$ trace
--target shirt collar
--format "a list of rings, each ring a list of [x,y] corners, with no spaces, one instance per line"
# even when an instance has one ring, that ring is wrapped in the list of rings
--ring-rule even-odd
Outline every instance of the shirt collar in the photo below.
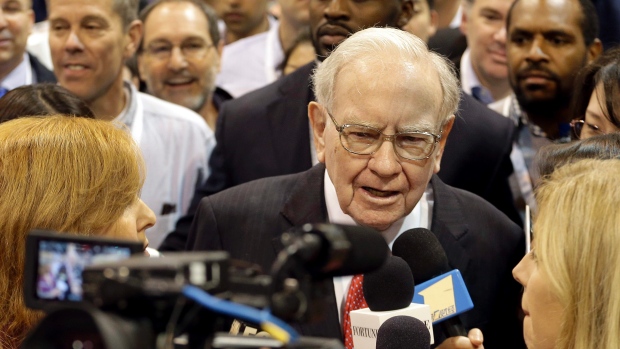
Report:
[[[428,183],[424,193],[418,203],[408,215],[395,222],[386,230],[381,232],[391,250],[394,240],[401,234],[410,229],[419,227],[430,228],[433,198],[432,186]],[[352,217],[342,211],[338,199],[335,187],[328,174],[327,170],[325,170],[324,188],[324,192],[329,221],[331,223],[347,225],[358,225]]]
[[[21,63],[10,72],[1,83],[1,86],[7,89],[7,90],[11,90],[22,86],[31,84],[35,83],[29,58],[28,54],[24,53]],[[30,77],[30,79],[27,78]]]
[[[477,77],[472,65],[471,60],[471,53],[468,47],[463,54],[461,58],[460,65],[460,71],[461,85],[464,92],[470,95],[472,94],[472,87],[479,87],[484,88]]]
[[[134,86],[130,83],[126,81],[123,81],[123,87],[126,99],[126,103],[124,108],[118,116],[113,120],[121,122],[131,128],[137,107],[137,103],[136,99],[138,96],[138,92]]]

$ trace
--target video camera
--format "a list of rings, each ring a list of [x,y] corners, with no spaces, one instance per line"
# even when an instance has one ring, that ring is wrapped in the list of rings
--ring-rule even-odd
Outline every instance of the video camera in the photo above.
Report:
[[[26,266],[24,294],[28,306],[44,310],[49,313],[24,341],[22,348],[146,349],[157,348],[240,348],[277,347],[342,349],[341,340],[301,337],[287,322],[309,322],[319,320],[324,313],[323,306],[333,276],[365,273],[379,268],[390,253],[381,235],[373,229],[325,224],[308,224],[282,234],[283,249],[278,256],[269,275],[262,274],[259,268],[247,263],[231,260],[224,251],[181,253],[169,253],[159,258],[148,258],[137,253],[129,257],[119,252],[125,248],[138,253],[137,246],[117,241],[35,232],[29,236]],[[39,284],[43,285],[41,273],[49,270],[43,266],[49,242],[57,238],[70,247],[58,251],[76,250],[87,251],[96,249],[117,256],[122,260],[99,262],[85,266],[81,275],[83,301],[70,301],[41,297]],[[233,318],[261,327],[273,338],[235,336],[216,332],[229,326]]]

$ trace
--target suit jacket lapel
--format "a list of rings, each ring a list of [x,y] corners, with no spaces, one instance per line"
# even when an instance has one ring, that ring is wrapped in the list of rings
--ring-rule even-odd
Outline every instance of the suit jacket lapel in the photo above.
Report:
[[[431,178],[434,200],[431,230],[437,237],[446,252],[451,267],[458,269],[461,273],[465,273],[470,263],[471,257],[461,243],[462,239],[468,232],[468,225],[462,222],[466,221],[459,203],[454,196],[450,192],[450,188],[435,175]]]
[[[310,134],[309,121],[307,115],[307,104],[315,99],[310,84],[310,75],[316,63],[311,63],[300,68],[289,76],[283,78],[279,90],[280,96],[267,106],[267,116],[270,122],[271,137],[275,155],[280,168],[280,173],[300,172],[306,170],[312,166],[310,150]]]
[[[297,227],[307,223],[327,222],[328,218],[324,195],[324,174],[325,168],[323,164],[318,164],[303,174],[298,183],[293,189],[289,198],[283,207],[280,213],[283,218],[293,227]],[[325,283],[326,291],[329,296],[325,298],[325,312],[323,321],[311,324],[303,324],[299,323],[294,325],[302,334],[332,338],[342,338],[339,319],[332,279]],[[279,236],[271,241],[276,253],[282,250],[283,246]]]
[[[29,53],[28,55],[31,67],[36,77],[36,81],[39,83],[43,83],[47,82],[52,83],[56,83],[57,81],[55,75],[41,63],[38,60],[34,55]]]
[[[325,166],[322,164],[318,164],[300,175],[299,180],[291,192],[287,200],[279,213],[289,225],[289,228],[302,226],[304,224],[309,223],[328,222],[327,211],[325,203],[323,186]],[[280,234],[279,234],[271,240],[276,254],[284,248],[280,240]]]

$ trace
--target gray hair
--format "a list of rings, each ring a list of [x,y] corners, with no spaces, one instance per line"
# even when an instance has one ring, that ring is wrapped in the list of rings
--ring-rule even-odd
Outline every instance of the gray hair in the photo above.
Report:
[[[139,0],[113,0],[113,10],[120,16],[122,23],[124,31],[128,30],[129,26],[134,20],[138,19]]]
[[[440,107],[440,120],[443,125],[448,118],[455,114],[460,97],[460,91],[453,64],[445,58],[429,50],[424,42],[416,36],[399,29],[389,28],[368,28],[354,34],[343,42],[315,69],[312,79],[314,91],[317,101],[329,110],[332,108],[334,100],[334,85],[339,72],[346,65],[359,60],[376,60],[381,61],[381,57],[397,58],[404,64],[426,61],[435,69],[438,74],[443,95],[443,101]]]

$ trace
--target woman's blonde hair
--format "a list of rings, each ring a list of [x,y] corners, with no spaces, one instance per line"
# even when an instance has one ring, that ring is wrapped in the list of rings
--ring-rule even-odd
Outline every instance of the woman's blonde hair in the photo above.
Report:
[[[564,307],[564,315],[556,349],[587,349],[591,348],[610,349],[620,348],[620,298],[618,294],[620,287],[620,187],[617,182],[620,171],[620,160],[584,160],[558,168],[536,191],[540,209],[534,225],[534,236],[539,267],[549,279],[553,290]]]
[[[111,226],[136,199],[142,186],[144,177],[144,166],[140,151],[126,130],[116,124],[98,120],[60,116],[48,116],[16,119],[0,125],[0,315],[0,349],[17,348],[26,333],[41,317],[41,313],[25,309],[22,293],[24,256],[26,235],[31,229],[39,228],[86,235],[96,234]]]

